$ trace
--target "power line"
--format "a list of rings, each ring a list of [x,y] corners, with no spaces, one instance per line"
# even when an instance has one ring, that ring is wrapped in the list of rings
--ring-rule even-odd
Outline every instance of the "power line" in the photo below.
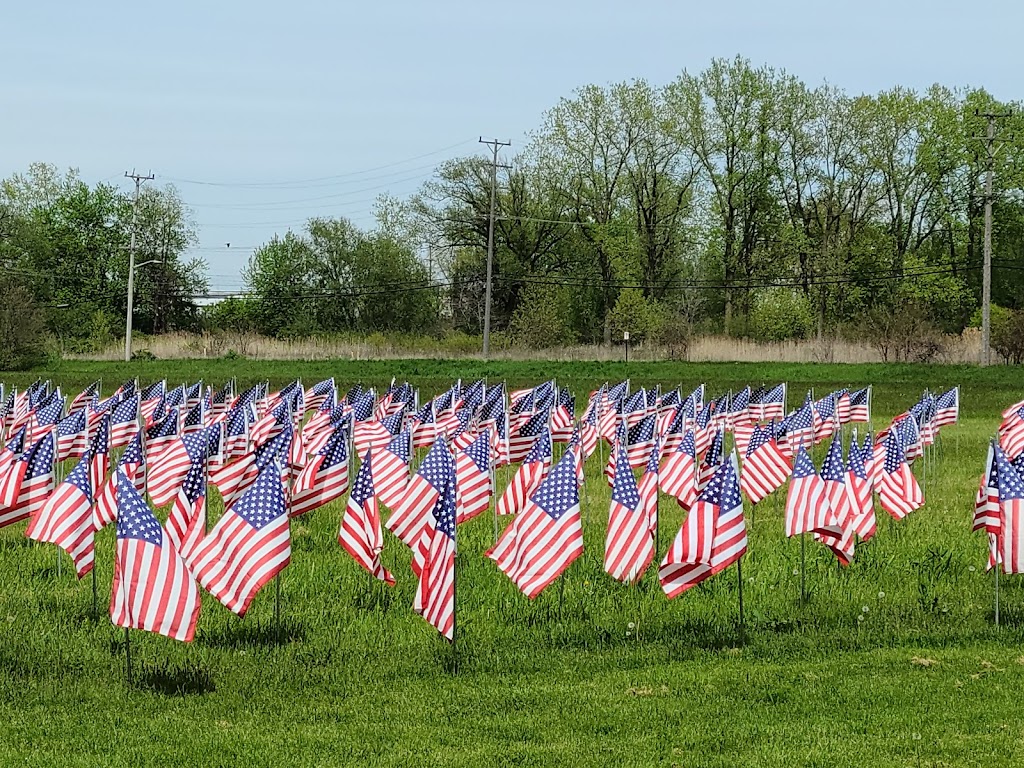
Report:
[[[503,142],[496,139],[485,140],[481,136],[478,141],[491,147],[493,151],[491,166],[490,210],[489,219],[486,264],[486,277],[483,340],[483,356],[486,361],[489,355],[491,302],[492,292],[492,277],[494,246],[494,236],[496,209],[496,195],[498,160],[498,153],[501,147],[511,146],[511,141]]]
[[[359,175],[395,167],[403,164],[439,154],[472,143],[472,138],[439,149],[386,164],[369,168],[334,175],[301,179],[259,182],[223,182],[172,177],[164,177],[169,181],[204,186],[242,188],[282,187],[300,185],[309,185],[332,180],[348,178]]]

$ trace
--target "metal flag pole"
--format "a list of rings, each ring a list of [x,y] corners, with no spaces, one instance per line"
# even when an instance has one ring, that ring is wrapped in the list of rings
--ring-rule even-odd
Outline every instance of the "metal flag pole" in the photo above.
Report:
[[[132,667],[130,643],[130,630],[126,626],[124,630],[125,636],[126,666],[126,676],[127,684],[130,688],[132,684]]]
[[[742,563],[742,555],[737,561],[737,574],[738,596],[739,623],[741,634],[741,639],[745,639],[745,616],[744,609],[743,586]]]
[[[994,566],[995,576],[994,574],[995,584],[995,625],[998,630],[1000,624],[1000,611],[999,588],[999,573],[1001,565],[1001,559],[999,551],[997,549],[996,561]]]
[[[60,454],[59,431],[55,422],[52,432],[54,445],[54,460],[55,476],[54,489],[63,482],[63,464],[60,459]],[[58,580],[62,577],[62,551],[58,546],[56,549],[56,573]]]

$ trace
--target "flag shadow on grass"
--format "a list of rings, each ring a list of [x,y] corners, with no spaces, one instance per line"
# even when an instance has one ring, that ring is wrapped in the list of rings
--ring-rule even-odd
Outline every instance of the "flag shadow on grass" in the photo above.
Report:
[[[189,663],[174,665],[165,661],[150,665],[143,665],[134,673],[133,684],[135,688],[148,690],[165,695],[195,696],[213,692],[217,689],[209,672],[198,665]]]
[[[230,649],[253,647],[275,647],[306,640],[307,633],[304,623],[290,618],[284,618],[278,623],[271,620],[263,622],[249,619],[240,620],[232,616],[222,623],[218,623],[214,628],[205,628],[198,633],[196,641],[211,647]]]

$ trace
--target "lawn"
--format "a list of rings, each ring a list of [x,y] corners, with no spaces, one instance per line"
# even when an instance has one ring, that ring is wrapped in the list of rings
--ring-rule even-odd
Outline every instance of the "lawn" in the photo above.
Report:
[[[293,522],[293,561],[282,577],[282,626],[273,624],[274,587],[265,588],[243,621],[206,596],[195,642],[189,645],[138,632],[131,633],[134,684],[125,682],[124,635],[105,616],[112,572],[113,530],[98,535],[99,618],[93,619],[91,581],[76,582],[67,557],[24,539],[24,523],[0,530],[0,763],[38,765],[374,765],[987,766],[1024,765],[1024,590],[1015,576],[1001,578],[1001,628],[993,627],[993,577],[985,572],[985,539],[969,530],[973,497],[989,439],[1005,406],[1024,396],[1017,370],[920,366],[453,363],[422,361],[293,363],[214,360],[122,364],[65,363],[56,369],[0,377],[20,386],[43,374],[73,391],[101,377],[107,393],[125,378],[251,382],[266,378],[277,386],[299,375],[306,384],[334,374],[340,387],[407,379],[432,395],[458,376],[523,385],[555,376],[582,397],[600,382],[630,376],[637,384],[707,384],[711,394],[752,383],[789,381],[791,407],[805,392],[873,383],[875,428],[916,401],[922,390],[962,384],[962,420],[915,470],[925,489],[926,506],[900,523],[881,518],[877,538],[859,548],[851,566],[840,569],[827,549],[807,541],[807,604],[800,602],[800,543],[783,538],[783,499],[779,492],[746,513],[751,547],[742,564],[746,625],[739,626],[735,567],[673,601],[665,600],[652,570],[635,589],[615,584],[601,568],[609,496],[597,455],[589,462],[583,502],[586,551],[562,579],[531,603],[482,554],[493,541],[493,520],[485,515],[459,528],[457,655],[411,608],[415,585],[406,548],[387,533],[383,560],[399,581],[394,589],[372,581],[336,543],[341,504],[333,503]],[[661,501],[663,554],[683,516],[672,499]],[[211,517],[219,515],[219,501],[211,488]]]

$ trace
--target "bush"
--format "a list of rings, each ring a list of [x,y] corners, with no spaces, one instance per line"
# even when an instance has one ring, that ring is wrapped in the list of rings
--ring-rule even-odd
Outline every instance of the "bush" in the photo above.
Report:
[[[664,318],[661,309],[657,303],[644,297],[641,291],[635,288],[625,288],[619,295],[609,317],[613,343],[621,341],[624,332],[629,331],[631,344],[647,340],[658,340]]]
[[[1024,311],[1005,310],[1001,308],[1001,314],[998,323],[994,310],[992,315],[990,345],[1006,362],[1018,365],[1024,362]],[[997,309],[993,304],[992,310]]]
[[[568,345],[575,342],[575,334],[571,326],[570,299],[566,290],[556,285],[535,283],[527,285],[523,292],[518,306],[513,314],[508,330],[508,334],[513,344],[538,349]]]
[[[814,316],[808,299],[802,292],[786,288],[772,288],[758,293],[755,297],[750,317],[751,334],[757,341],[774,342],[797,338],[808,338],[814,325]]]
[[[862,326],[863,332],[869,342],[880,354],[884,362],[931,362],[945,350],[942,334],[925,310],[912,303],[898,309],[878,308],[871,310],[866,316]]]
[[[31,293],[19,282],[8,277],[0,277],[0,293],[3,297],[0,307],[0,370],[23,370],[44,362],[46,358],[45,329],[45,319]]]

